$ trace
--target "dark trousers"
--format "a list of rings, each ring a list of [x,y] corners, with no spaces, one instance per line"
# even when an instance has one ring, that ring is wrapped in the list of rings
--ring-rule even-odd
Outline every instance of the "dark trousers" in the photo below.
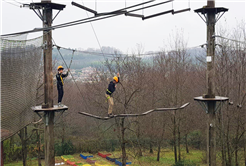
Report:
[[[58,93],[58,103],[62,101],[63,95],[64,93],[63,86],[59,86],[57,87]]]

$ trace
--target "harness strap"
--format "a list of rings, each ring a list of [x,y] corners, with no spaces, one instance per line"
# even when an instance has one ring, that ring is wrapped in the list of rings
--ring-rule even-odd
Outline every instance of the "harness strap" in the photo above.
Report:
[[[60,78],[61,80],[63,86],[64,84],[63,79],[61,75],[60,74]]]
[[[107,88],[107,93],[108,91],[111,95],[112,91],[111,93]]]

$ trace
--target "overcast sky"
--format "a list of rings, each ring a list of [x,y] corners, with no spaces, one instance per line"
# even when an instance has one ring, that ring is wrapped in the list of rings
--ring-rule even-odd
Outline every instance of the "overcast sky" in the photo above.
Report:
[[[130,52],[135,49],[137,44],[142,44],[145,51],[157,51],[165,46],[170,35],[175,33],[178,30],[183,29],[185,38],[188,42],[188,47],[196,46],[206,42],[206,25],[194,11],[195,9],[200,8],[206,5],[206,0],[191,0],[190,3],[191,11],[175,15],[170,14],[164,15],[143,21],[140,18],[121,16],[95,22],[92,23],[101,45],[114,47],[126,52]],[[31,3],[31,0],[4,0],[6,1],[1,0],[0,6],[1,18],[1,26],[0,33],[3,34],[18,32],[42,27],[41,21],[33,11],[27,8],[20,8],[18,2],[25,3]],[[98,44],[92,29],[90,23],[59,29],[53,31],[53,37],[58,45],[65,47],[86,49],[87,48],[99,48]],[[229,12],[225,13],[216,26],[225,26],[231,29],[244,19],[245,22],[245,11],[246,5],[244,0],[216,0],[216,7],[222,7],[229,8]],[[95,0],[83,0],[85,6],[95,9],[96,8],[98,12],[106,12],[122,8],[132,5],[143,2],[143,0],[96,0],[97,4],[95,6]],[[65,0],[54,0],[51,2],[65,4],[66,8],[62,11],[60,13],[53,23],[55,25],[87,17],[86,12],[83,10],[71,5],[71,1]],[[189,7],[189,1],[185,0],[175,0],[174,3],[170,3],[137,12],[146,16],[172,9],[177,10]],[[27,38],[31,38],[42,35],[41,33],[37,33],[33,34],[29,34]],[[76,2],[82,4],[82,0],[73,0]],[[33,2],[39,2],[41,1],[33,0]],[[161,2],[158,0],[154,3]]]

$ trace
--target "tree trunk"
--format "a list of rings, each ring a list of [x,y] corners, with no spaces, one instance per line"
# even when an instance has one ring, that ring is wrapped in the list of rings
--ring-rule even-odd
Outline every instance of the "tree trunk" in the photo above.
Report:
[[[154,131],[154,121],[152,117],[151,124],[151,129],[150,142],[150,153],[153,154],[153,142],[152,139],[153,141],[153,136],[152,132]],[[152,106],[153,106],[153,105],[152,104]]]
[[[22,146],[22,154],[23,166],[26,166],[27,153],[26,144],[27,132],[27,128],[26,127],[20,130],[20,135],[19,135],[21,140]]]
[[[246,166],[246,140],[244,140],[244,165]]]
[[[222,142],[221,152],[222,156],[222,166],[223,166],[227,165],[224,163],[226,163],[226,159],[224,147],[224,143]],[[223,136],[222,135],[222,137],[223,137]]]
[[[64,152],[64,147],[65,137],[64,139],[65,135],[65,130],[64,121],[61,123],[63,123],[62,128],[62,155],[66,154]]]
[[[150,140],[150,153],[153,154],[153,147],[152,140]]]
[[[10,137],[10,156],[13,156],[14,148],[14,137],[12,137],[14,136]],[[14,158],[11,158],[11,162],[13,159]]]
[[[180,142],[180,131],[178,126],[178,161],[181,161],[181,155]]]
[[[236,166],[240,165],[238,163],[238,148],[239,136],[238,138],[239,132],[239,125],[238,123],[236,133],[236,137],[235,150],[235,162]]]
[[[120,125],[121,127],[121,141],[122,155],[122,166],[126,166],[126,158],[127,158],[126,154],[126,150],[125,146],[126,142],[125,141],[125,136],[124,138],[125,134],[124,121],[126,119],[122,118],[121,121]]]
[[[223,119],[222,115],[223,116],[222,114],[221,117],[222,117],[220,122],[221,124],[220,139],[221,143],[221,147],[222,161],[222,166],[226,166],[226,158],[225,147],[224,134],[223,135],[224,132]]]
[[[160,159],[160,153],[161,147],[161,143],[159,141],[158,146],[157,159],[158,162]]]
[[[232,160],[230,152],[230,146],[229,139],[229,135],[230,127],[229,129],[230,120],[228,120],[227,129],[227,147],[228,161],[228,165],[231,166],[232,164]]]
[[[185,137],[186,150],[186,153],[189,153],[188,144],[187,135],[189,134],[186,134]]]
[[[175,115],[173,121],[174,126],[173,133],[173,144],[174,150],[175,164],[177,161],[177,152],[176,139],[176,124]]]
[[[37,138],[36,137],[37,141],[37,145],[38,155],[37,159],[38,157],[38,166],[43,166],[41,165],[41,161],[40,148],[40,144],[41,142],[39,130],[37,128],[36,132]]]
[[[163,127],[161,137],[159,141],[158,142],[158,148],[157,157],[157,161],[161,160],[160,159],[160,158],[161,144],[164,138],[165,126],[165,122],[163,119]]]
[[[141,145],[139,141],[140,139],[140,125],[138,122],[138,129],[137,136],[138,150],[138,157],[142,157],[143,156],[142,153]]]

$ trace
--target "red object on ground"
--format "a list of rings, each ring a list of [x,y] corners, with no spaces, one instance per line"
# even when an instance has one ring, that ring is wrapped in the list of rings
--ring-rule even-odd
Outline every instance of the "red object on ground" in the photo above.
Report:
[[[67,159],[67,164],[72,165],[76,164],[74,163],[76,162],[72,162],[68,160]]]
[[[95,164],[96,161],[92,160],[88,158],[85,160],[90,164]]]
[[[112,155],[110,154],[103,154],[99,152],[98,151],[98,155],[104,158],[107,158],[105,157]]]

